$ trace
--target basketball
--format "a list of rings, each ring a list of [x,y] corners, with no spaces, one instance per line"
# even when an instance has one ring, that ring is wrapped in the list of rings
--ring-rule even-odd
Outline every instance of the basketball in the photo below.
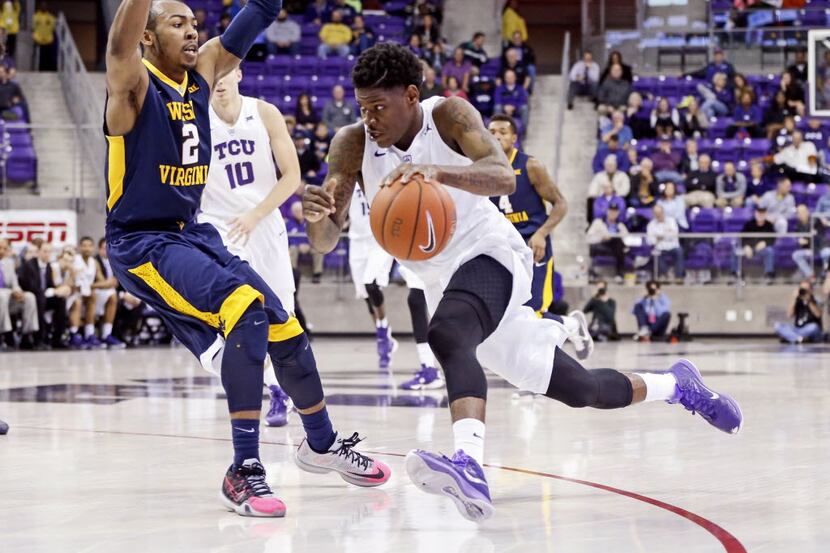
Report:
[[[456,223],[456,215],[454,203],[448,192],[436,182],[425,179],[422,175],[416,174],[405,185],[398,179],[388,186],[381,188],[372,203],[370,211],[370,222],[372,233],[380,245],[390,254],[400,260],[420,261],[429,259],[439,254],[450,240],[454,232]]]

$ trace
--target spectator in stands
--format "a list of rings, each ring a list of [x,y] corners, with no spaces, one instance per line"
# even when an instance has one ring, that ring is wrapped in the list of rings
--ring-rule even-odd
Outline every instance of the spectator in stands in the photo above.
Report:
[[[685,199],[688,207],[693,207],[697,206],[707,208],[712,208],[715,203],[715,193],[717,185],[717,173],[711,168],[711,157],[707,154],[701,154],[699,157],[699,169],[693,171],[687,175],[686,182],[686,190]]]
[[[631,128],[633,137],[638,140],[652,136],[652,131],[649,116],[640,114],[643,103],[643,99],[639,92],[634,91],[628,96],[627,106],[624,111],[625,117],[625,123]]]
[[[667,181],[682,182],[685,177],[679,172],[680,158],[679,154],[673,151],[671,135],[660,139],[658,146],[658,151],[654,152],[651,157],[654,167],[655,175],[658,181],[663,182]]]
[[[107,252],[105,239],[100,239],[98,245],[98,254],[95,258],[96,268],[96,276],[92,287],[96,302],[96,316],[101,315],[101,341],[108,349],[121,349],[125,347],[124,343],[113,335],[113,330],[119,302],[118,291],[119,284],[111,267]]]
[[[356,57],[361,53],[374,45],[376,41],[376,35],[373,29],[365,24],[364,17],[359,14],[354,17],[351,27],[352,32],[351,51]]]
[[[765,237],[757,238],[743,238],[739,247],[733,253],[731,265],[733,275],[740,276],[739,258],[743,257],[749,260],[757,256],[762,260],[765,278],[768,284],[773,284],[775,276],[773,239]],[[775,232],[773,224],[767,220],[766,208],[762,203],[755,207],[754,218],[746,222],[741,232],[747,234],[767,233],[771,234]]]
[[[606,144],[601,144],[594,157],[592,163],[592,167],[594,174],[602,171],[605,158],[612,154],[616,159],[618,168],[626,173],[631,165],[627,152],[624,150],[619,147],[619,140],[617,136],[612,136]],[[636,149],[630,148],[628,152],[634,152],[636,156]]]
[[[639,155],[636,148],[630,148],[624,152],[626,152],[629,166],[627,172],[629,177],[633,177],[639,174],[640,170],[641,170],[640,165]]]
[[[816,162],[818,155],[815,145],[811,142],[803,140],[803,133],[798,130],[794,130],[792,137],[792,143],[784,148],[772,157],[776,165],[776,169],[785,174],[794,180],[812,182],[816,180],[818,169]]]
[[[739,207],[743,206],[746,195],[747,185],[746,177],[741,173],[737,172],[734,162],[728,160],[724,165],[724,172],[716,178],[716,198],[715,205],[720,208],[728,206],[735,207]]]
[[[315,128],[320,119],[312,103],[310,95],[304,92],[297,97],[295,108],[295,120],[297,127],[310,132]]]
[[[658,275],[662,277],[666,275],[669,261],[673,261],[676,280],[682,280],[685,276],[685,263],[684,254],[679,242],[679,229],[677,221],[672,217],[667,216],[661,204],[656,204],[653,208],[654,218],[647,224],[647,242],[653,246],[653,255],[657,257]]]
[[[265,34],[268,44],[268,52],[273,55],[287,54],[291,55],[295,55],[299,54],[299,50],[301,35],[301,30],[299,25],[288,17],[288,13],[285,9],[281,9],[275,21],[266,29]]]
[[[311,146],[311,140],[307,134],[298,128],[293,134],[294,144],[298,157],[302,178],[305,182],[313,183],[318,182],[318,172],[320,169],[320,162]]]
[[[34,349],[36,336],[39,332],[38,312],[36,298],[33,293],[22,289],[19,284],[14,260],[9,242],[5,239],[0,239],[0,335],[4,336],[4,343],[15,345],[14,329],[11,317],[21,315],[21,339],[19,343],[20,348],[26,350]]]
[[[767,130],[767,138],[771,140],[775,137],[784,126],[785,118],[796,115],[796,111],[788,105],[785,91],[777,90],[772,101],[764,114],[763,121],[763,125]]]
[[[437,83],[437,76],[435,70],[431,67],[427,67],[424,71],[424,80],[420,87],[420,99],[423,100],[436,96],[443,96],[444,92],[444,88],[439,81]]]
[[[698,151],[698,144],[697,140],[693,138],[688,138],[685,143],[685,148],[684,152],[681,156],[679,167],[679,172],[687,177],[690,173],[699,169],[699,159],[700,155]]]
[[[680,130],[683,136],[690,138],[699,138],[706,134],[709,124],[709,118],[701,111],[697,100],[692,96],[686,96],[677,107],[681,109],[680,116]]]
[[[764,165],[758,160],[753,160],[750,164],[750,176],[747,180],[746,207],[754,207],[760,200],[762,196],[772,188],[769,179],[765,174]]]
[[[608,115],[616,110],[622,110],[626,109],[631,89],[631,84],[622,78],[623,74],[622,66],[617,63],[611,66],[608,78],[599,86],[597,94],[598,112],[601,115]]]
[[[327,125],[323,122],[319,122],[315,128],[311,146],[321,165],[326,162],[330,145],[332,139],[332,135]]]
[[[443,96],[448,97],[457,96],[469,101],[469,97],[465,91],[459,86],[459,82],[455,76],[451,76],[448,80],[448,84],[447,88],[443,92]]]
[[[326,8],[323,17],[323,22],[332,22],[336,20],[336,14],[338,11],[341,15],[341,19],[346,25],[350,24],[357,13],[357,10],[344,0],[329,0],[328,6]]]
[[[331,21],[323,25],[319,33],[319,37],[321,42],[318,48],[318,56],[325,60],[329,55],[334,54],[341,57],[347,57],[350,52],[349,46],[352,40],[352,31],[343,21],[342,13],[338,10],[333,12],[331,17]]]
[[[300,255],[311,255],[313,272],[311,281],[315,284],[320,283],[324,266],[324,255],[311,248],[310,244],[306,235],[306,225],[303,213],[301,202],[294,202],[291,206],[290,216],[286,220],[286,226],[289,244],[289,254],[295,274],[299,274],[299,259]]]
[[[787,316],[793,319],[793,323],[776,322],[774,326],[776,333],[782,340],[791,344],[800,344],[820,341],[822,337],[822,312],[812,292],[812,286],[810,280],[805,280],[800,283],[799,287],[794,293],[791,301],[787,309]]]
[[[441,74],[442,70],[448,59],[447,53],[445,50],[446,45],[442,38],[438,43],[434,44],[430,50],[425,51],[423,60],[431,67],[435,70],[436,74]]]
[[[504,64],[506,51],[513,49],[518,53],[519,60],[525,67],[533,82],[536,77],[536,62],[534,50],[527,44],[526,40],[522,36],[518,31],[513,33],[511,40],[505,47],[503,52],[502,60]]]
[[[469,89],[467,92],[472,103],[483,116],[488,116],[493,114],[493,103],[495,88],[495,82],[488,77],[479,75],[479,68],[473,67],[470,74]]]
[[[740,73],[735,73],[732,78],[731,88],[732,88],[734,96],[734,102],[736,105],[740,103],[742,93],[745,91],[750,91],[755,98],[755,90],[748,82],[745,76]]]
[[[592,208],[592,219],[604,219],[609,209],[613,206],[621,213],[625,212],[626,206],[625,200],[621,197],[615,194],[613,185],[609,182],[604,182],[602,190],[602,194],[595,198]]]
[[[600,73],[600,69],[597,63],[593,61],[593,57],[591,52],[586,50],[583,54],[582,59],[574,64],[569,73],[568,106],[569,110],[573,108],[573,101],[576,96],[586,96],[590,98],[592,102],[596,99]]]
[[[440,31],[432,15],[426,13],[421,20],[421,24],[416,27],[415,32],[419,37],[421,43],[424,50],[431,50],[434,46],[436,44],[440,43]]]
[[[711,83],[707,84],[700,83],[697,87],[698,92],[704,101],[700,109],[710,121],[717,116],[724,116],[729,114],[734,100],[733,93],[728,87],[727,75],[719,72],[712,77]]]
[[[310,22],[318,25],[322,24],[328,8],[328,0],[313,0],[309,5],[305,13],[305,18],[306,22]]]
[[[762,196],[759,205],[765,207],[767,220],[774,225],[775,231],[780,234],[786,233],[788,226],[788,220],[795,216],[795,202],[794,197],[791,193],[791,182],[789,178],[785,177],[778,178],[776,189],[769,191]]]
[[[817,68],[816,75],[817,79],[821,79],[823,81],[830,78],[830,50],[826,50],[824,53],[823,60],[819,67]]]
[[[297,129],[296,117],[291,114],[285,114],[284,117],[288,134],[293,137],[295,129]]]
[[[455,77],[460,84],[460,88],[469,92],[469,82],[471,70],[473,66],[471,61],[466,58],[462,47],[459,47],[454,50],[453,59],[443,66],[442,73],[442,83],[445,88],[449,87],[448,78]]]
[[[232,17],[226,10],[221,15],[219,20],[215,27],[214,31],[213,36],[221,36],[225,31],[230,24]]]
[[[675,219],[680,230],[686,232],[689,228],[689,224],[687,220],[685,200],[684,195],[677,195],[677,188],[674,182],[669,181],[663,184],[663,196],[657,201],[657,205],[661,206],[664,212],[667,217]]]
[[[727,137],[732,138],[740,134],[742,139],[743,137],[759,138],[763,136],[763,131],[761,127],[763,119],[763,114],[760,107],[755,104],[755,99],[751,89],[744,89],[740,94],[740,98],[739,103],[735,109],[733,115],[734,120],[727,129]]]
[[[802,85],[806,84],[808,80],[808,71],[807,52],[803,49],[796,50],[794,63],[787,67],[787,71],[792,77],[794,81]]]
[[[411,52],[415,54],[419,59],[424,57],[424,52],[421,41],[420,36],[416,34],[411,34],[408,41],[408,47]]]
[[[631,66],[623,62],[622,54],[617,50],[615,50],[610,52],[607,64],[600,77],[599,83],[601,84],[610,76],[611,68],[615,65],[619,65],[622,70],[622,74],[621,79],[629,83],[633,83],[633,75]]]
[[[19,118],[19,115],[13,111],[13,108],[18,107],[23,110],[24,115],[24,119],[28,120],[25,108],[25,101],[23,93],[20,87],[16,82],[9,80],[7,68],[0,63],[0,117],[7,120],[15,120]]]
[[[812,142],[818,151],[827,145],[827,136],[822,127],[822,121],[812,116],[807,122],[807,127],[803,132],[803,139],[806,141]]]
[[[594,340],[599,342],[612,341],[618,341],[620,338],[617,329],[615,317],[616,303],[614,299],[609,296],[607,282],[601,280],[596,283],[596,289],[595,293],[582,309],[585,314],[592,313],[592,318],[589,324],[589,332]]]
[[[604,218],[596,218],[591,222],[586,237],[591,257],[611,255],[615,261],[615,281],[621,283],[623,279],[626,249],[623,239],[628,235],[628,231],[624,223],[619,221],[621,211],[616,204],[610,204]]]
[[[813,237],[813,241],[806,237],[798,238],[798,248],[793,252],[792,257],[804,278],[811,279],[814,275],[814,261],[816,257],[820,257],[822,261],[822,267],[826,265],[828,259],[830,259],[830,248],[823,248],[823,234],[821,231],[821,224],[816,220],[818,224],[814,224],[807,206],[803,204],[796,206],[796,219],[793,232],[800,233],[812,234],[814,230],[818,230]]]
[[[520,55],[518,50],[510,48],[506,51],[503,59],[497,84],[501,84],[504,80],[504,75],[507,70],[512,70],[516,75],[517,81],[529,92],[531,88],[532,80],[530,75],[525,65],[520,60]]]
[[[30,292],[35,296],[37,305],[39,334],[37,338],[37,344],[44,344],[49,343],[53,349],[65,349],[64,335],[67,321],[67,300],[73,291],[71,286],[59,283],[51,263],[52,253],[52,247],[51,243],[43,241],[37,249],[35,257],[23,262],[18,270],[19,284],[24,291]],[[46,313],[51,311],[51,325],[46,324]],[[51,338],[48,336],[51,327]]]
[[[654,136],[663,139],[672,137],[679,126],[680,121],[678,111],[674,108],[672,108],[667,98],[660,98],[651,113],[650,120],[650,125]]]
[[[475,33],[470,41],[464,43],[459,46],[462,50],[464,58],[470,62],[473,66],[478,67],[482,66],[488,61],[488,57],[484,48],[486,37],[485,33],[479,31]]]
[[[503,113],[512,117],[518,117],[522,122],[522,128],[527,129],[529,117],[529,110],[527,90],[517,83],[517,77],[514,71],[508,69],[504,74],[504,82],[496,88],[494,96],[494,113],[498,114]]]
[[[616,136],[623,148],[628,148],[633,137],[632,129],[625,123],[625,116],[622,111],[618,110],[612,113],[610,120],[600,128],[601,134],[601,141],[606,144],[611,136]]]
[[[803,117],[805,108],[804,101],[805,96],[804,89],[793,77],[791,73],[786,71],[781,74],[779,85],[779,90],[783,92],[786,98],[787,104],[791,109],[795,110],[795,113]]]
[[[4,29],[6,33],[6,53],[10,58],[15,58],[17,37],[20,27],[20,18],[21,6],[19,1],[5,0],[0,8],[0,28]]]
[[[505,5],[502,15],[502,41],[506,43],[510,41],[515,33],[519,33],[523,41],[528,40],[528,33],[525,19],[518,12],[518,0],[508,0]]]
[[[653,172],[653,163],[651,159],[646,157],[641,160],[639,166],[639,170],[636,175],[631,178],[630,191],[627,200],[629,206],[642,208],[654,205],[657,196],[659,192],[659,186]]]
[[[354,123],[357,119],[355,108],[350,102],[345,99],[345,92],[342,86],[338,84],[333,87],[332,92],[332,98],[326,102],[324,106],[322,119],[331,130],[336,133],[342,127]]]
[[[659,282],[651,280],[646,283],[646,295],[633,306],[632,311],[636,318],[638,330],[634,337],[635,341],[642,341],[647,342],[654,338],[663,337],[668,329],[671,317],[671,303],[668,297],[663,293]]]
[[[704,67],[696,71],[689,73],[690,76],[710,82],[717,73],[724,74],[728,80],[731,80],[735,72],[733,65],[725,59],[725,52],[720,48],[716,48],[713,54],[712,60]]]
[[[793,139],[793,134],[797,131],[795,117],[789,115],[783,118],[783,126],[779,126],[777,133],[774,138],[773,149],[776,153],[792,143]]]
[[[33,18],[32,31],[32,38],[36,48],[37,68],[40,71],[55,71],[57,68],[57,46],[55,34],[57,17],[50,11],[46,2],[40,1],[37,5]]]
[[[206,24],[207,14],[206,10],[202,8],[195,8],[193,11],[194,17],[196,21],[196,29],[198,30],[206,28]]]
[[[627,174],[618,169],[616,157],[612,155],[608,155],[604,161],[604,171],[596,173],[589,185],[587,194],[589,198],[596,198],[601,194],[606,184],[610,184],[617,196],[626,197],[630,190],[630,180]]]

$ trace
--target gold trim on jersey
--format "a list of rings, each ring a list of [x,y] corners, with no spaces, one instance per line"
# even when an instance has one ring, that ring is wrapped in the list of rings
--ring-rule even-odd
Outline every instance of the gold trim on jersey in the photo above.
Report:
[[[163,73],[150,62],[146,59],[142,59],[142,61],[149,71],[164,83],[178,92],[183,98],[187,90],[188,80],[188,75],[186,72],[182,83],[177,83]]]
[[[259,301],[264,304],[264,295],[248,284],[244,284],[232,292],[221,305],[220,310],[219,317],[223,324],[223,328],[225,336],[231,332],[243,314],[254,301]]]
[[[123,185],[126,168],[125,149],[124,136],[106,136],[108,144],[108,171],[107,178],[109,194],[107,200],[107,209],[111,210],[123,194]]]
[[[509,163],[512,165],[518,153],[518,149],[514,148],[513,148],[510,154],[509,159]]]
[[[271,324],[269,327],[269,331],[268,342],[279,342],[288,340],[303,333],[303,330],[299,322],[295,317],[291,316],[286,323],[280,324]]]
[[[151,262],[147,262],[128,271],[135,275],[160,296],[168,306],[179,312],[194,318],[203,322],[214,328],[219,328],[221,319],[219,314],[202,311],[196,308],[168,283]]]

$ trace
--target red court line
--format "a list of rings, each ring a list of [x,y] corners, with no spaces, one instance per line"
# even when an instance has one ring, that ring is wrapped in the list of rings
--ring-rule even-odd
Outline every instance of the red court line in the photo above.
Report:
[[[721,543],[727,553],[747,553],[745,546],[731,533],[714,522],[701,516],[666,502],[633,492],[594,482],[543,472],[520,468],[488,464],[484,465],[489,468],[569,482],[586,486],[616,494],[649,504],[680,516],[699,526],[708,532]],[[13,427],[34,430],[59,431],[154,437],[230,442],[231,438],[226,438],[119,431],[21,426]],[[376,455],[399,457],[405,457],[405,454],[399,453],[376,451],[366,451],[365,453]],[[296,445],[283,442],[260,440],[261,444],[297,447]]]

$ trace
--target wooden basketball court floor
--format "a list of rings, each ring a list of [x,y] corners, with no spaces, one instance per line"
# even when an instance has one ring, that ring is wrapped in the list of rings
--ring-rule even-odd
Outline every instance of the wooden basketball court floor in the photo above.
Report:
[[[448,552],[824,552],[830,542],[830,348],[823,346],[786,347],[772,341],[700,341],[682,345],[599,344],[589,366],[644,370],[664,369],[680,355],[694,359],[713,388],[733,394],[741,403],[746,422],[739,436],[725,435],[677,406],[649,404],[618,411],[573,410],[544,398],[514,400],[512,389],[491,374],[486,448],[487,474],[496,508],[496,517],[479,526],[462,519],[446,499],[421,493],[407,480],[402,456],[414,446],[451,453],[451,432],[444,391],[419,394],[395,390],[417,364],[412,342],[402,342],[390,376],[379,374],[372,340],[319,339],[314,342],[336,430],[365,435],[361,450],[373,452],[396,471],[385,486],[368,490],[349,486],[334,475],[317,476],[299,471],[289,457],[303,435],[296,414],[286,428],[263,429],[261,452],[271,485],[288,505],[285,519],[249,519],[222,510],[216,496],[231,456],[230,432],[221,387],[200,369],[184,348],[169,347],[109,352],[0,353],[0,418],[11,424],[10,434],[0,437],[0,552],[150,552],[173,551],[238,552]]]

